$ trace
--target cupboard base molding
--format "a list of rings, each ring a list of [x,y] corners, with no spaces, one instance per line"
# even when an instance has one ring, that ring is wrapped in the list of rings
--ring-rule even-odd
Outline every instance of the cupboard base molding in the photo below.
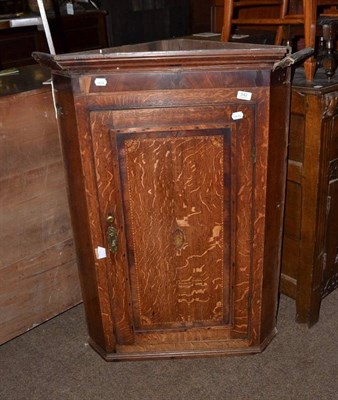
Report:
[[[198,343],[195,350],[188,350],[184,349],[180,350],[175,349],[175,345],[169,343],[167,352],[162,350],[156,351],[148,351],[146,350],[138,352],[107,352],[101,347],[96,344],[92,339],[88,338],[88,343],[104,360],[109,362],[126,361],[156,360],[165,359],[181,359],[205,357],[219,357],[241,355],[251,355],[261,353],[270,343],[274,338],[278,332],[276,328],[274,328],[270,335],[266,337],[264,341],[259,346],[247,347],[236,347],[236,341],[233,345],[227,341],[221,341],[217,342],[218,346],[216,348],[207,342],[204,342],[205,345],[198,349]]]

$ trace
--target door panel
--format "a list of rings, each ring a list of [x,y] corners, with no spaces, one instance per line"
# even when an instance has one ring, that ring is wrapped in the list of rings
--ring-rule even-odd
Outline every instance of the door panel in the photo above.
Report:
[[[150,134],[118,134],[119,163],[121,172],[126,223],[130,273],[135,324],[135,328],[142,330],[225,324],[229,319],[229,279],[230,177],[231,129],[215,129],[213,130],[158,132]]]
[[[165,109],[92,111],[90,115],[91,133],[93,144],[93,159],[97,183],[97,194],[101,212],[101,225],[103,241],[106,248],[107,215],[114,215],[114,225],[118,232],[118,250],[107,259],[107,273],[110,284],[115,334],[122,351],[137,351],[137,345],[149,347],[152,342],[173,343],[179,341],[188,341],[193,350],[201,340],[229,340],[238,341],[256,339],[251,332],[251,316],[250,292],[254,277],[252,262],[253,190],[255,178],[254,157],[255,130],[254,122],[255,106],[243,105],[240,109],[247,118],[233,122],[230,115],[238,109],[236,105],[223,106],[185,107]],[[181,117],[187,113],[187,120]]]

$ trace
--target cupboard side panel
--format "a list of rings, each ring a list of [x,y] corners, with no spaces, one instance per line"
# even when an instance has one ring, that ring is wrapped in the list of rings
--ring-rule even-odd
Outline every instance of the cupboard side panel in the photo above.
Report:
[[[301,203],[302,217],[300,255],[299,267],[297,273],[296,321],[307,323],[311,320],[318,319],[318,312],[313,319],[310,314],[315,294],[317,300],[315,301],[317,305],[320,298],[320,277],[321,261],[318,255],[323,250],[319,248],[323,245],[318,240],[318,214],[320,211],[320,198],[326,196],[318,192],[320,185],[320,176],[322,168],[323,156],[322,148],[323,134],[323,111],[322,96],[312,94],[305,94],[306,100],[305,138],[304,145],[304,158],[302,178],[302,205]],[[315,286],[316,288],[316,293],[312,293]]]
[[[269,336],[276,326],[277,303],[281,258],[281,251],[285,198],[287,162],[287,149],[289,125],[290,87],[288,83],[290,80],[290,73],[287,69],[282,71],[273,73],[270,91],[270,110],[269,133],[265,146],[268,146],[267,170],[266,193],[266,207],[263,280],[262,297],[261,332],[261,341],[265,338]],[[262,103],[263,108],[268,113],[267,106]]]
[[[107,300],[108,291],[103,287],[105,278],[97,274],[98,269],[95,265],[96,261],[94,256],[92,231],[94,225],[90,221],[91,214],[88,191],[85,180],[89,181],[90,177],[82,164],[81,157],[88,158],[87,170],[91,170],[90,161],[90,144],[88,136],[87,118],[84,105],[75,99],[72,92],[72,81],[67,77],[54,74],[53,79],[56,101],[59,112],[58,121],[63,155],[68,183],[68,196],[78,260],[79,274],[89,334],[92,340],[108,351],[113,350],[115,346],[111,320],[111,313],[108,298]]]

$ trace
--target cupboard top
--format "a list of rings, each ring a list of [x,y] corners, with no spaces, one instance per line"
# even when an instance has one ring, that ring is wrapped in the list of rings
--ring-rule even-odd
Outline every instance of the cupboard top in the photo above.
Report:
[[[237,67],[251,65],[271,65],[285,56],[288,51],[287,47],[281,46],[255,45],[239,43],[219,42],[205,40],[183,39],[171,39],[133,45],[129,45],[104,49],[75,53],[64,54],[52,56],[47,54],[35,52],[33,56],[39,62],[55,70],[78,71],[104,69],[126,68],[131,69],[144,68],[197,66],[222,65],[232,65]]]

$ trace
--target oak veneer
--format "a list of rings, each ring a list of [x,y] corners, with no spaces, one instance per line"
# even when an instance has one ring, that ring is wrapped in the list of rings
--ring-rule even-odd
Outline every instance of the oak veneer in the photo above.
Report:
[[[107,360],[202,356],[260,352],[275,335],[286,169],[286,155],[290,81],[288,69],[279,69],[272,73],[273,64],[285,56],[285,47],[255,46],[180,39],[53,57],[37,53],[35,57],[52,68],[63,148],[68,175],[71,206],[85,307],[91,344]],[[96,257],[99,245],[107,250],[107,258]],[[238,99],[239,90],[252,94],[250,99]]]

